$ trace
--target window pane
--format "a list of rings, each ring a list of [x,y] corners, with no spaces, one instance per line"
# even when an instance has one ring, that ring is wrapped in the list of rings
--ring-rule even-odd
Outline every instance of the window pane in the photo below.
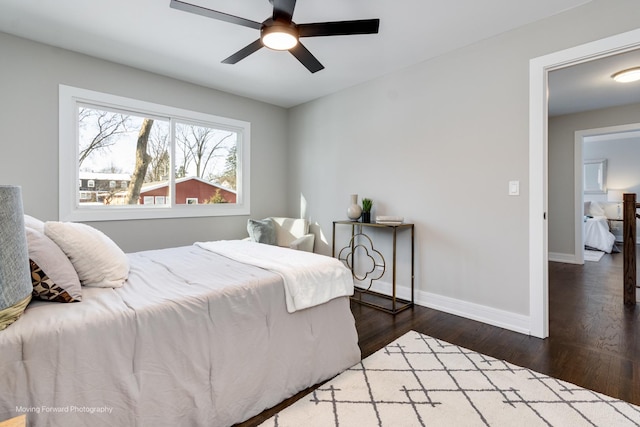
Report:
[[[250,123],[246,122],[134,99],[60,85],[59,90],[59,142],[60,146],[59,167],[59,218],[65,221],[91,221],[241,215],[250,215]]]
[[[80,206],[96,205],[111,206],[144,204],[145,196],[169,196],[169,122],[137,115],[105,110],[88,106],[78,106],[78,161],[80,184],[78,200]]]
[[[176,147],[175,152],[176,204],[189,204],[236,203],[237,161],[237,148],[238,136],[237,132],[200,125],[185,123],[176,123],[175,130]]]

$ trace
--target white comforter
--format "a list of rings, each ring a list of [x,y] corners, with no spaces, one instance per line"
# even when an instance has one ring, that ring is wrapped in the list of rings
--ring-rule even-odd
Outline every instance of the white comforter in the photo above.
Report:
[[[276,246],[257,243],[244,240],[227,241],[196,242],[197,246],[242,263],[256,266],[277,273],[283,278],[288,313],[290,313],[324,303],[338,297],[353,295],[354,288],[352,274],[338,259],[303,251],[294,251]]]
[[[303,389],[332,377],[361,360],[354,320],[346,297],[336,298],[324,304],[287,314],[283,281],[279,275],[267,270],[232,260],[197,246],[127,254],[132,268],[123,288],[83,288],[83,302],[67,304],[33,301],[20,319],[0,333],[0,421],[27,412],[28,426],[93,427],[124,427],[229,426],[261,412]]]
[[[615,242],[615,236],[610,232],[608,222],[606,216],[595,216],[591,218],[586,218],[584,225],[584,245],[588,247],[594,248],[607,253],[611,253]]]

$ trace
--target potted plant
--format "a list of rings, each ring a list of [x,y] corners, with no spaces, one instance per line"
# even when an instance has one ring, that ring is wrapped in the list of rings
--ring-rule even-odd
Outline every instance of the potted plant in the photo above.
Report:
[[[371,221],[371,210],[373,203],[372,199],[367,198],[363,198],[362,201],[362,222],[365,223],[370,223]]]

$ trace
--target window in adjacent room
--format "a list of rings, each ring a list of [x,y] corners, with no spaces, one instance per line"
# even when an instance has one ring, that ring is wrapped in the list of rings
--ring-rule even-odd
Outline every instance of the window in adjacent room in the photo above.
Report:
[[[249,213],[249,123],[171,107],[60,85],[60,220],[104,220],[227,215],[244,215]]]

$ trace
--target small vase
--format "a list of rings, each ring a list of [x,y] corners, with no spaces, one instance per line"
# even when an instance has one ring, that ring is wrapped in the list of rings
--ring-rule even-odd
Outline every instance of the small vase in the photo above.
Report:
[[[351,203],[347,211],[347,215],[349,219],[353,221],[357,221],[360,217],[362,213],[362,209],[358,204],[358,195],[354,194],[350,196],[351,198]]]
[[[362,223],[371,223],[371,213],[370,211],[368,212],[362,212],[362,220],[361,218]]]

